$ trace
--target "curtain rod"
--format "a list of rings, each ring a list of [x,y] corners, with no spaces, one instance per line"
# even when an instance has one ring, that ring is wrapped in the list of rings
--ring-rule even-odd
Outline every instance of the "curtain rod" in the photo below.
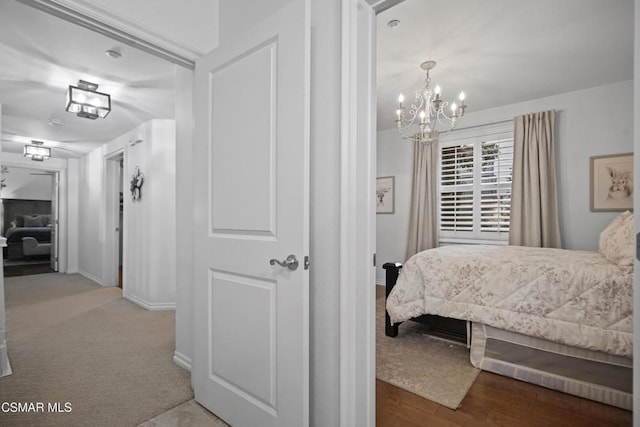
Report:
[[[508,119],[492,121],[485,123],[477,124],[464,127],[457,127],[445,133],[452,133],[458,131],[466,130],[475,128],[480,127],[484,127],[492,125],[505,124],[511,122],[513,122],[513,118],[509,119]]]
[[[478,127],[482,127],[497,124],[504,124],[513,121],[515,117],[517,117],[524,114],[520,114],[516,115],[511,118],[499,120],[492,121],[487,123],[472,125],[465,127],[463,126],[449,131],[446,133],[454,132],[458,130],[472,129]],[[551,109],[542,111],[553,111],[556,113],[562,112],[563,110],[554,109]],[[528,113],[523,113],[526,114],[530,114]]]

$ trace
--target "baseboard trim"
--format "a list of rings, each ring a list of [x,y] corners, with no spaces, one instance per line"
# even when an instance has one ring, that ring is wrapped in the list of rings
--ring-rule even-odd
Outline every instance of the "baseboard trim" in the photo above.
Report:
[[[77,273],[93,281],[102,286],[104,286],[103,280],[91,274],[81,270],[77,270],[79,271]]]
[[[149,311],[167,311],[176,309],[176,303],[152,303],[145,300],[141,298],[131,295],[125,294],[124,298],[141,307]]]
[[[175,364],[185,369],[190,372],[191,372],[191,358],[190,358],[183,354],[177,351],[174,351],[174,355],[173,360]]]

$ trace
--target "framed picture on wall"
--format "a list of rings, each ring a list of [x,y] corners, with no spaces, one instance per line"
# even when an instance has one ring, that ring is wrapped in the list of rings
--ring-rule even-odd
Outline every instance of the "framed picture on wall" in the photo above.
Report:
[[[590,174],[591,188],[590,207],[591,211],[621,211],[633,209],[633,153],[598,156],[592,156],[590,159]]]
[[[381,214],[393,214],[395,201],[394,198],[394,179],[393,175],[388,177],[378,177],[376,184],[376,213]]]

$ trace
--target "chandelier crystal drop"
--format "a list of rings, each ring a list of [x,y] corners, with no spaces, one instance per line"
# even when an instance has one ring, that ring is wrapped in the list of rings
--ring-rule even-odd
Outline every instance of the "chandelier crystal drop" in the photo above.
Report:
[[[436,66],[436,62],[429,60],[419,66],[426,72],[425,83],[424,87],[415,93],[414,102],[407,108],[404,103],[405,99],[402,93],[398,98],[399,105],[396,111],[396,126],[404,138],[419,142],[428,144],[438,140],[439,131],[438,127],[442,126],[445,132],[454,129],[463,115],[466,108],[464,92],[460,92],[458,99],[459,103],[454,102],[450,103],[443,100],[441,87],[437,85],[432,90],[431,86],[430,71]]]

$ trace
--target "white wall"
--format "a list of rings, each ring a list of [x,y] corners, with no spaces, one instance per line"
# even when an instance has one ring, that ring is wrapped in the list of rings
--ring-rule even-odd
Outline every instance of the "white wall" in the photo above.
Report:
[[[311,188],[310,213],[310,334],[310,425],[315,426],[340,426],[340,394],[341,374],[346,377],[352,373],[340,372],[340,263],[341,259],[340,228],[340,173],[341,153],[340,140],[341,68],[340,54],[341,48],[341,0],[320,0],[311,2],[311,97],[310,184]]]
[[[186,225],[193,222],[193,159],[193,98],[192,94],[193,72],[181,67],[176,67],[176,82],[175,86],[176,96],[175,104],[176,112],[176,143],[180,149],[176,151],[176,183],[177,187],[176,204],[179,208],[174,222],[178,231],[176,238],[176,345],[174,356],[174,361],[181,366],[190,370],[193,354],[193,228]]]
[[[152,120],[84,156],[80,162],[80,183],[78,191],[80,200],[79,219],[79,272],[101,284],[109,286],[116,283],[105,283],[105,243],[107,202],[104,189],[106,188],[105,157],[124,149],[125,168],[124,175],[125,184],[124,205],[124,263],[123,267],[124,297],[148,309],[170,309],[175,307],[175,237],[176,233],[175,182],[175,122],[171,120]],[[128,191],[128,185],[136,165],[140,166],[145,178],[140,201],[133,202]],[[129,142],[142,134],[143,142],[130,147]]]
[[[174,120],[152,120],[136,130],[134,135],[144,131],[144,142],[133,146],[126,145],[124,179],[128,184],[135,172],[135,167],[139,166],[144,175],[141,200],[133,201],[127,185],[124,200],[124,256],[123,281],[124,297],[148,309],[168,309],[175,308],[176,294],[176,265],[175,261],[176,247],[176,210],[175,159],[176,141]],[[126,138],[127,142],[131,137],[130,133]]]
[[[36,169],[32,169],[17,167],[10,167],[8,173],[3,175],[5,187],[0,192],[3,199],[43,200],[51,200],[52,192],[52,176],[43,174]],[[40,173],[40,175],[34,175],[34,173]]]
[[[104,148],[100,147],[84,156],[80,161],[78,194],[79,198],[78,225],[78,233],[80,237],[78,241],[78,271],[82,274],[98,283],[103,284],[104,233],[105,209],[102,203],[104,183],[103,174],[103,152]]]
[[[62,172],[60,178],[60,189],[61,189],[59,210],[60,216],[60,236],[66,236],[66,241],[60,240],[60,251],[66,253],[66,267],[65,271],[70,274],[79,272],[79,211],[80,207],[79,190],[79,181],[80,161],[77,159],[67,159],[67,170]]]
[[[413,154],[413,143],[403,140],[396,129],[377,132],[377,177],[395,176],[395,209],[393,214],[376,214],[376,251],[377,255],[376,278],[376,283],[385,284],[385,271],[382,267],[385,262],[404,262],[408,238],[410,200],[412,180]]]
[[[461,128],[512,119],[516,115],[552,109],[556,110],[556,139],[560,226],[564,249],[597,250],[599,234],[619,212],[590,212],[590,156],[633,152],[633,80],[618,83],[476,112],[469,111],[461,123]],[[395,129],[378,132],[378,176],[396,175],[396,215],[377,215],[377,250],[378,256],[377,283],[384,284],[384,271],[381,267],[384,262],[404,262],[408,228],[408,214],[411,185],[412,151],[407,147],[411,144],[397,137]],[[598,105],[614,105],[616,108],[593,108],[596,101]]]

